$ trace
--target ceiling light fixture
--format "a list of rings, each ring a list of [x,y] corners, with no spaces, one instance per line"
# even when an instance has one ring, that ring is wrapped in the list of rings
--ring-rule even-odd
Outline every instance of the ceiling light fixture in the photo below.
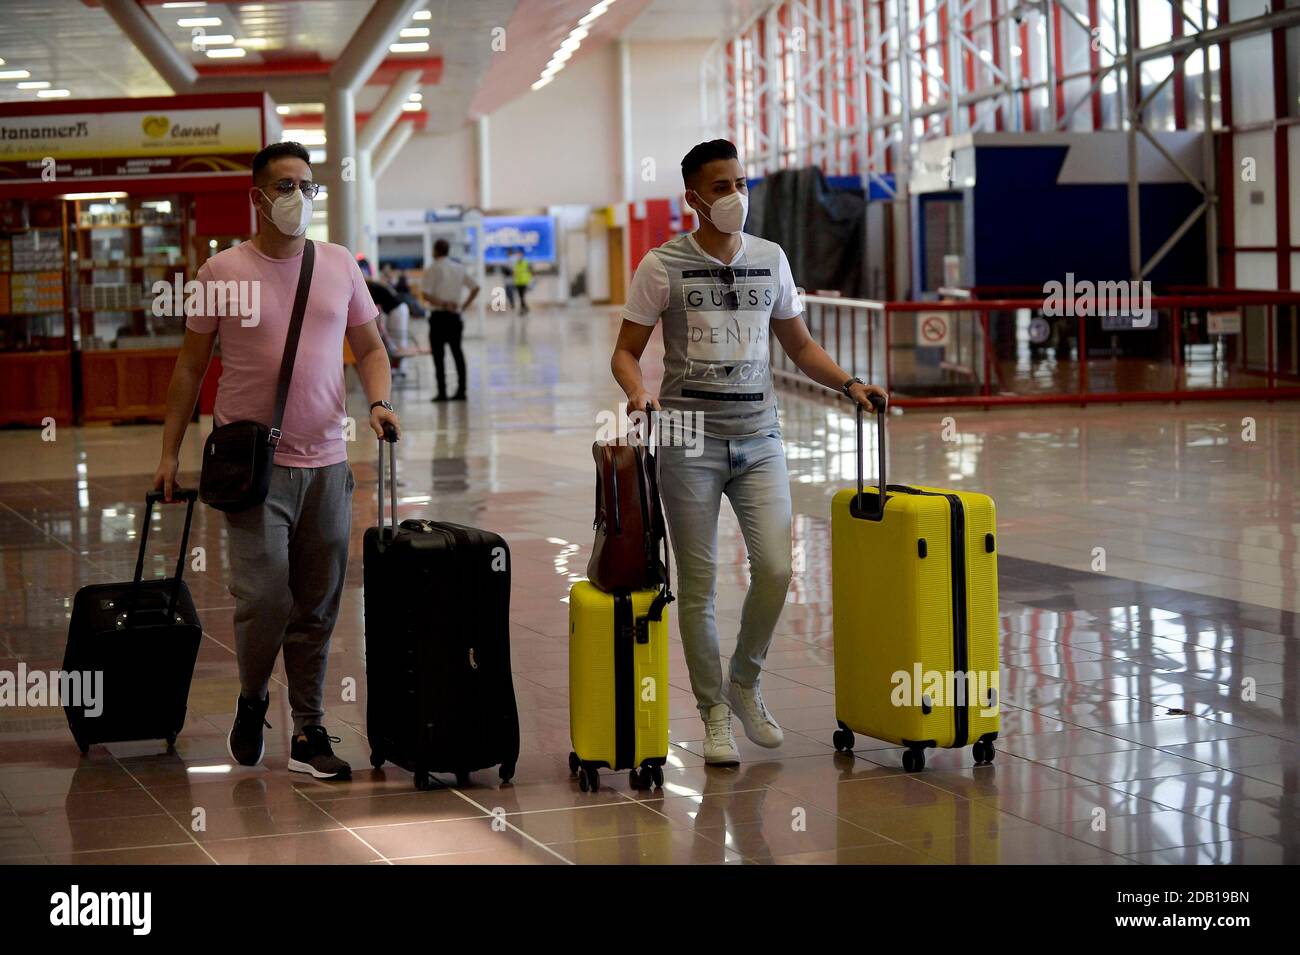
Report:
[[[240,47],[226,47],[218,49],[206,50],[206,55],[211,58],[243,58],[246,54],[246,50]]]
[[[426,21],[431,19],[431,11],[424,9],[415,12],[412,17],[412,20],[417,21]]]
[[[421,111],[423,107],[420,102],[411,101],[404,103],[402,107],[403,111],[412,112]]]
[[[423,93],[419,91],[414,91],[409,95],[408,99],[411,101],[422,101],[423,97]]]
[[[63,98],[71,95],[70,90],[64,89],[44,89],[37,92],[37,96],[41,98]]]
[[[531,90],[535,91],[539,90],[550,83],[554,76],[545,76],[531,84]]]
[[[389,50],[393,53],[410,53],[427,52],[430,48],[428,42],[412,42],[410,43],[394,43],[390,45]]]
[[[428,37],[430,34],[430,29],[427,27],[411,27],[405,28],[399,31],[399,36],[404,39]]]
[[[161,5],[163,9],[172,9],[193,8],[205,6],[207,4],[201,0],[174,0],[174,2],[165,2]]]
[[[177,25],[184,28],[220,26],[223,21],[218,17],[195,17],[191,18],[182,18],[177,20]]]
[[[30,72],[26,70],[6,70],[0,72],[0,80],[22,80],[30,78]]]
[[[51,83],[47,81],[29,81],[17,83],[17,89],[22,90],[33,90],[46,89],[50,87]]]
[[[213,35],[199,34],[194,37],[193,41],[197,46],[220,45],[226,45],[234,43],[234,36],[230,34]]]
[[[600,17],[607,11],[615,0],[602,0],[592,6],[587,14],[579,20],[579,25],[584,26]]]
[[[277,105],[276,110],[277,114],[282,115],[287,115],[291,112],[291,108],[286,105]]]

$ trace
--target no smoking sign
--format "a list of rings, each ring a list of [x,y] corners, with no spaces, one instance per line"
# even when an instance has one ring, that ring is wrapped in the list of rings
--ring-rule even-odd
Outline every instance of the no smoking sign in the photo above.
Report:
[[[922,313],[917,314],[917,341],[919,345],[931,347],[945,346],[949,343],[950,329],[949,317],[943,313]]]

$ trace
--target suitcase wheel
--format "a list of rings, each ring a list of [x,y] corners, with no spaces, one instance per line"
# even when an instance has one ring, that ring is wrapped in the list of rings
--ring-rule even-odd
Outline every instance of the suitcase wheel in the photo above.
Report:
[[[581,766],[578,774],[579,782],[579,787],[582,792],[596,792],[599,788],[599,771],[595,767]]]
[[[169,735],[165,738],[168,751],[174,750],[177,737],[175,733]]]
[[[456,783],[458,787],[463,788],[467,787],[469,784],[471,779],[469,771],[458,771],[456,774]]]
[[[373,768],[378,769],[382,767],[386,761],[384,756],[376,750],[373,750],[370,755],[370,762]]]
[[[663,788],[663,775],[662,766],[646,763],[639,769],[634,768],[629,771],[629,780],[633,790],[651,790],[655,787]]]
[[[433,783],[429,774],[424,771],[416,771],[414,777],[414,781],[416,789],[422,791],[426,791],[433,788]]]
[[[515,774],[516,768],[515,764],[511,763],[509,764],[502,764],[499,770],[500,779],[502,783],[509,783]]]
[[[902,760],[903,767],[906,772],[919,772],[924,769],[925,763],[925,757],[923,749],[913,748],[905,751]]]
[[[837,752],[846,753],[852,753],[855,743],[855,738],[853,732],[845,728],[834,731],[832,739],[833,744]]]
[[[570,774],[575,776],[578,775],[581,765],[580,759],[575,752],[570,752],[569,757],[569,764]]]
[[[972,750],[976,765],[988,765],[992,763],[996,753],[992,739],[987,741],[978,741],[973,745]]]

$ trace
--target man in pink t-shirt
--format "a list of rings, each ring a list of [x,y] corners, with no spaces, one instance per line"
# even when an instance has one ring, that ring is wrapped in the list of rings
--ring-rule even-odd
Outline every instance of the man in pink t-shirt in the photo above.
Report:
[[[370,408],[369,425],[378,437],[387,423],[401,430],[390,402],[390,364],[374,319],[378,314],[354,257],[342,246],[317,241],[313,273],[267,499],[260,505],[226,514],[231,571],[230,590],[235,599],[234,628],[241,689],[228,742],[229,755],[242,765],[256,765],[262,760],[270,677],[282,648],[294,729],[288,769],[323,779],[350,779],[350,766],[331,751],[331,738],[322,724],[329,641],[336,620],[347,561],[354,484],[345,445],[344,340],[350,345]],[[253,239],[213,256],[197,272],[201,288],[237,289],[227,297],[245,307],[206,312],[208,296],[192,311],[188,304],[185,340],[170,383],[162,455],[153,483],[170,500],[175,491],[179,449],[218,335],[221,339],[222,370],[214,414],[216,425],[249,419],[269,425],[317,184],[312,181],[308,152],[298,143],[282,142],[266,147],[254,158],[249,196],[259,216],[260,230]]]

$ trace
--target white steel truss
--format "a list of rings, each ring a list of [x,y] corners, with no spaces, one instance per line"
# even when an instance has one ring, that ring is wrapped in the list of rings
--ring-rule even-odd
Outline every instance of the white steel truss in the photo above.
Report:
[[[1162,146],[1152,130],[1180,128],[1214,130],[1218,122],[1219,46],[1235,38],[1300,24],[1300,8],[1288,7],[1235,23],[1220,23],[1217,0],[1170,0],[1170,40],[1143,46],[1138,39],[1139,0],[773,0],[707,54],[701,73],[704,128],[737,143],[751,175],[814,164],[829,174],[896,175],[900,184],[908,179],[919,141],[969,132],[992,131],[1124,130],[1129,140],[1130,241],[1133,279],[1145,276],[1201,216],[1206,216],[1211,285],[1215,278],[1215,165],[1212,138],[1205,136],[1201,176],[1193,175]],[[1142,261],[1137,196],[1137,137],[1142,136],[1205,197],[1201,205],[1147,261]]]

